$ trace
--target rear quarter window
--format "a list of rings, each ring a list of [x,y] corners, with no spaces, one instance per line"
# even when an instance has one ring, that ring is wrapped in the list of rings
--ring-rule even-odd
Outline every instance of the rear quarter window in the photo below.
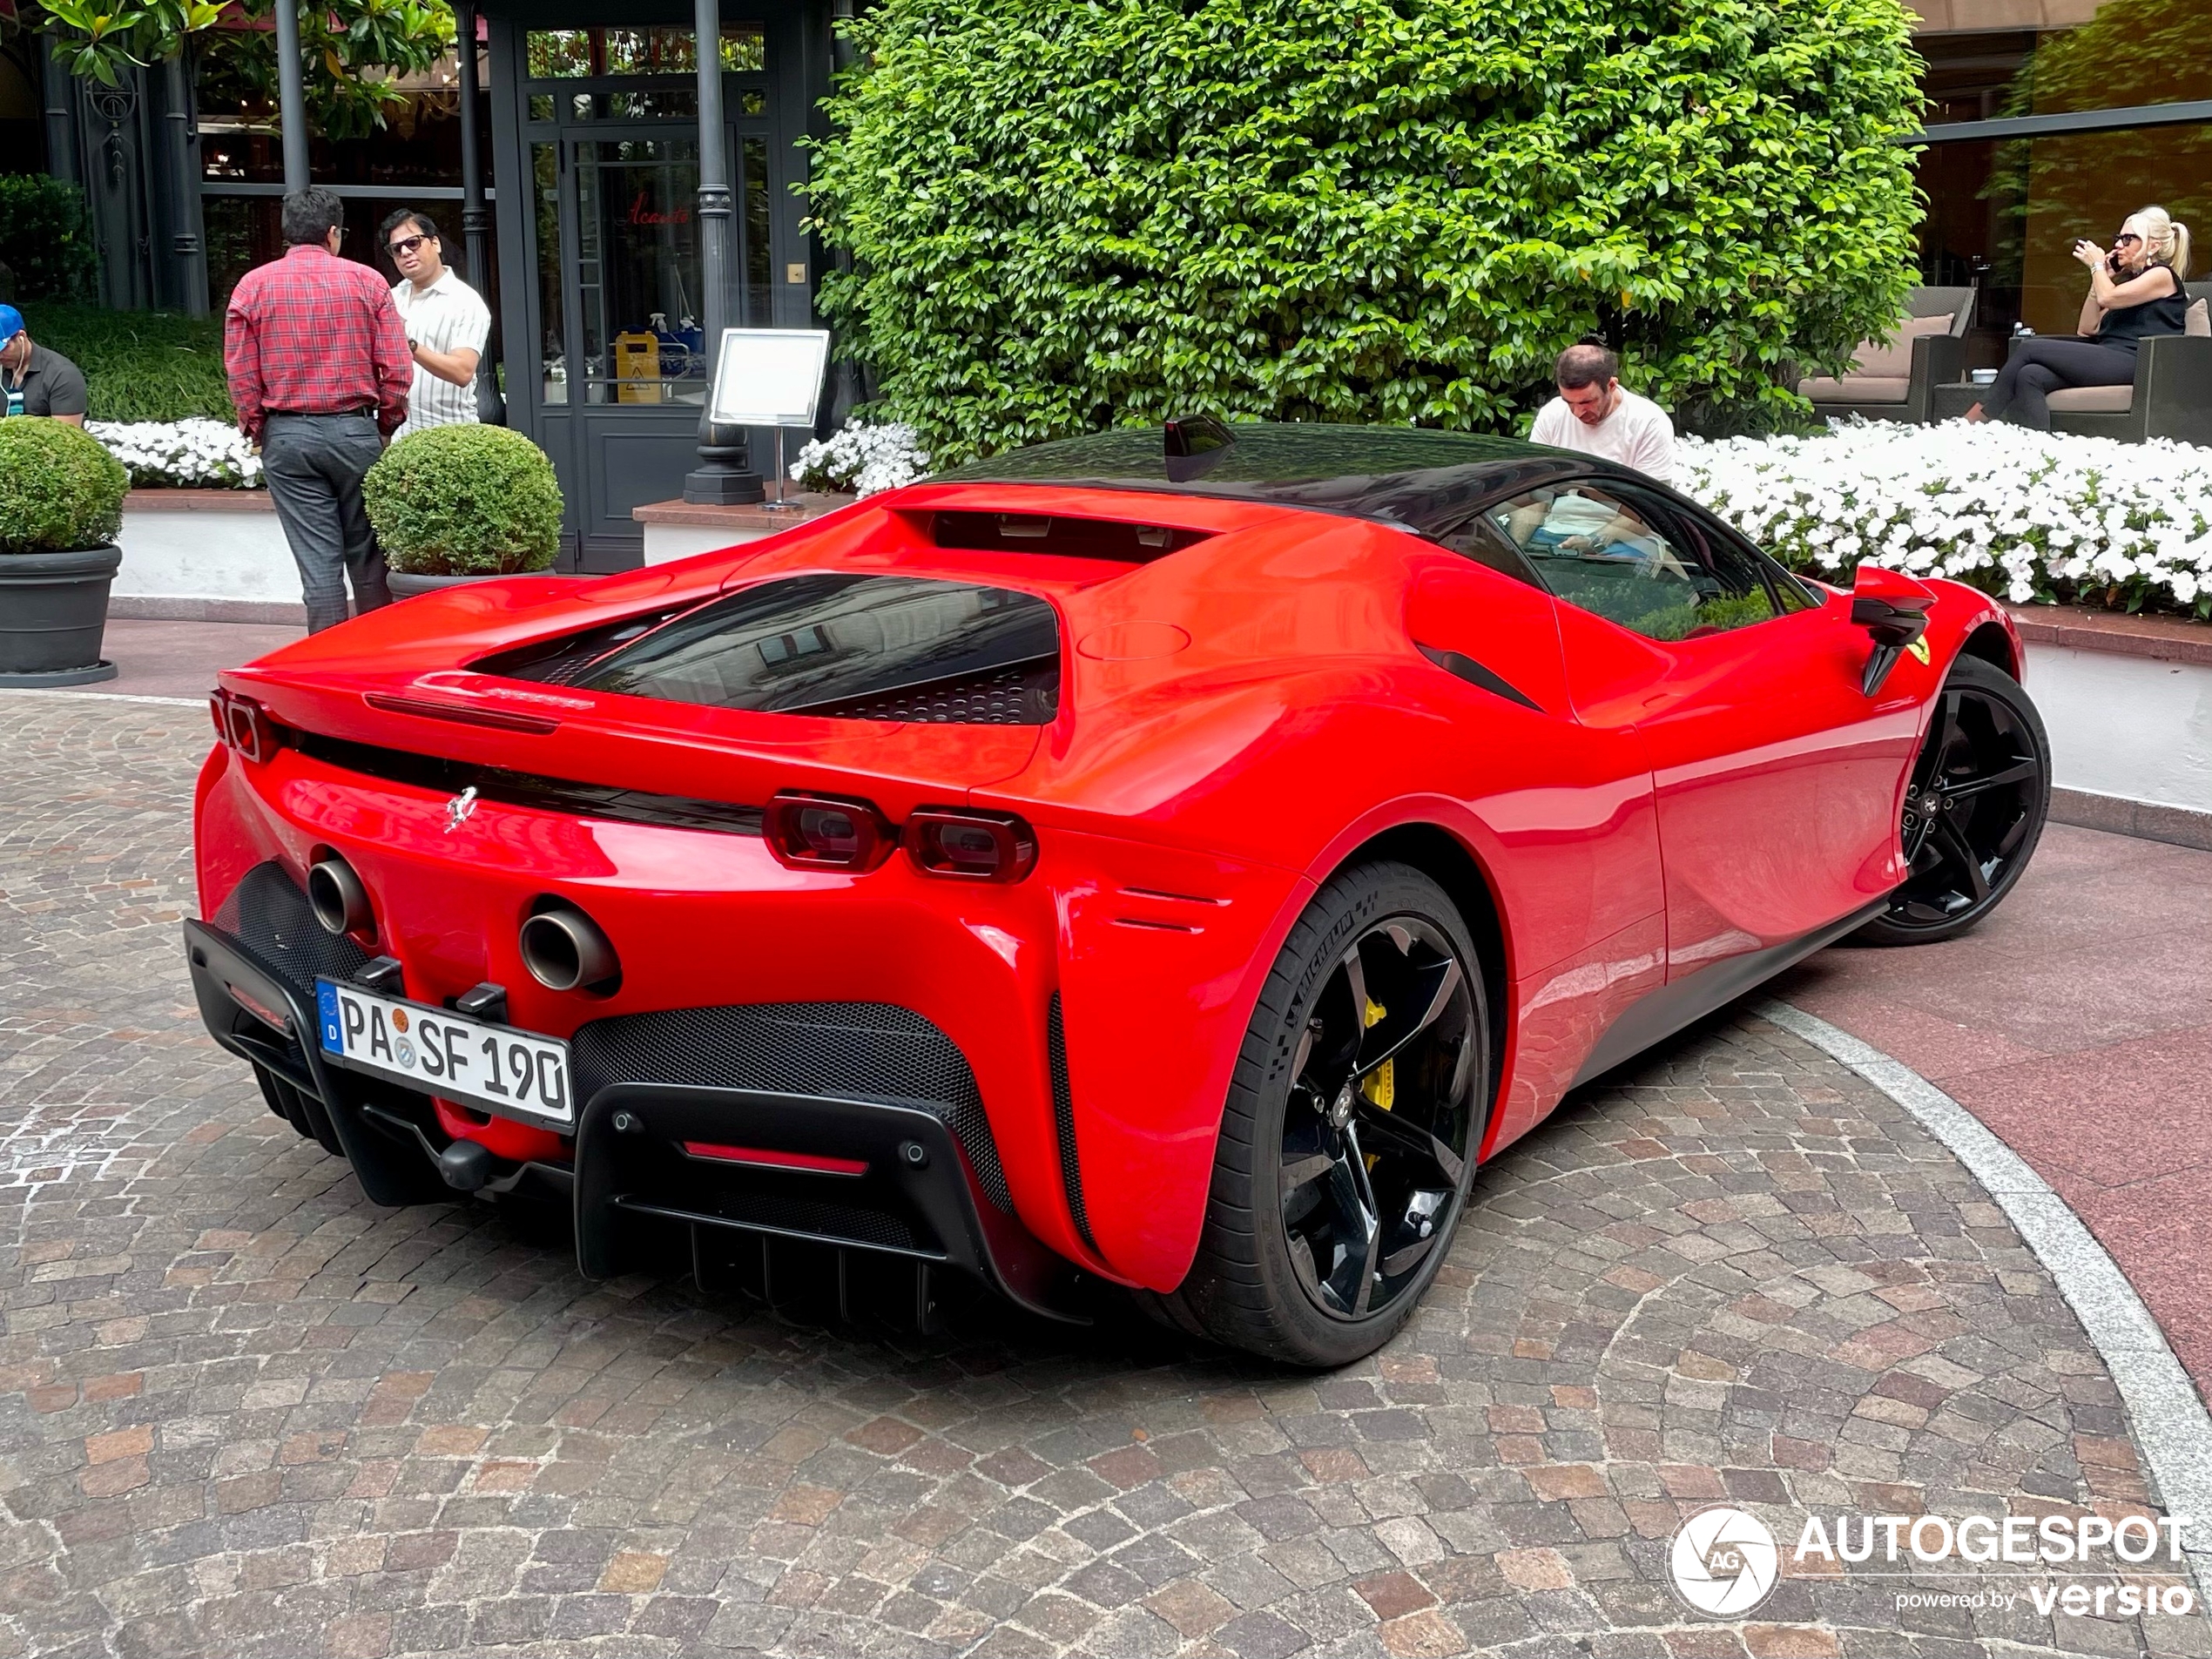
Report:
[[[713,707],[862,719],[1000,725],[1047,725],[1057,711],[1060,633],[1053,606],[1035,596],[1006,589],[927,578],[817,574],[766,581],[699,607],[605,656],[572,682],[580,687]]]

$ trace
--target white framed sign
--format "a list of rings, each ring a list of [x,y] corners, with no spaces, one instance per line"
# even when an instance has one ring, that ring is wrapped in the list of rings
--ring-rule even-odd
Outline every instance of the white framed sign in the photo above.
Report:
[[[731,327],[724,331],[717,360],[710,407],[711,422],[725,426],[812,427],[815,423],[830,343],[829,332],[817,329],[762,329]]]

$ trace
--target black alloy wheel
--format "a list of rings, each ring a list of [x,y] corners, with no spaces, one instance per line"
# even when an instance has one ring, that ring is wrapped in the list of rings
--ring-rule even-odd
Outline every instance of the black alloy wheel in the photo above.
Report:
[[[1452,1219],[1466,1184],[1470,1123],[1468,1077],[1474,1022],[1467,973],[1442,933],[1418,917],[1400,915],[1372,926],[1343,954],[1300,1037],[1280,1143],[1278,1197],[1289,1253],[1301,1286],[1316,1306],[1332,1318],[1355,1320],[1382,1312],[1407,1291]]]
[[[1321,891],[1290,936],[1264,991],[1236,1071],[1220,1136],[1205,1231],[1190,1278],[1154,1309],[1185,1329],[1273,1357],[1314,1367],[1342,1365],[1374,1351],[1404,1325],[1446,1256],[1467,1198],[1485,1123],[1490,1076],[1487,1011],[1475,948],[1451,900],[1423,873],[1404,865],[1373,863],[1342,873]]]
[[[1978,924],[2000,904],[2025,871],[2047,819],[2050,790],[2049,745],[2040,715],[2018,682],[1979,658],[1961,658],[1939,694],[1905,796],[1901,828],[1908,878],[1892,893],[1886,912],[1860,931],[1860,938],[1879,944],[1925,943],[1952,938]]]

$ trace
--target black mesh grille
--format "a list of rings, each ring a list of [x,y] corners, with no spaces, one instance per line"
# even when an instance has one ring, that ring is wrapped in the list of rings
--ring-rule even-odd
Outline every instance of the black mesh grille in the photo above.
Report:
[[[307,899],[280,863],[269,860],[248,872],[219,908],[213,925],[238,939],[297,990],[311,1010],[316,1004],[315,978],[348,979],[371,958],[349,938],[327,933],[315,920]],[[307,1062],[295,1035],[281,1039],[297,1075],[307,1075]]]
[[[280,971],[313,1005],[316,976],[348,979],[371,957],[348,937],[329,934],[315,920],[307,897],[279,862],[270,861],[254,867],[241,880],[218,910],[213,924],[243,941],[271,968]]]
[[[1076,1228],[1086,1244],[1097,1249],[1088,1223],[1072,1108],[1071,1089],[1065,1049],[1061,997],[1056,990],[1050,1000],[1048,1016],[1049,1063],[1061,1171],[1065,1195]]]
[[[960,1142],[992,1204],[1010,1215],[1010,1196],[974,1076],[956,1045],[930,1022],[906,1008],[879,1003],[799,1003],[707,1007],[610,1017],[583,1025],[570,1041],[578,1095],[587,1100],[602,1086],[624,1082],[743,1089],[830,1097],[886,1100],[921,1107],[941,1119]]]

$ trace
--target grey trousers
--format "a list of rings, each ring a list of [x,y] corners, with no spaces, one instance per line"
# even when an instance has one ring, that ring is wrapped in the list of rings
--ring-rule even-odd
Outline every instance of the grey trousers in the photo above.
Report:
[[[272,500],[301,577],[308,631],[316,632],[348,619],[347,585],[350,578],[354,610],[362,612],[390,604],[384,560],[367,517],[361,495],[361,478],[383,452],[381,438],[373,414],[300,415],[271,413],[265,420],[261,442],[264,474]]]

